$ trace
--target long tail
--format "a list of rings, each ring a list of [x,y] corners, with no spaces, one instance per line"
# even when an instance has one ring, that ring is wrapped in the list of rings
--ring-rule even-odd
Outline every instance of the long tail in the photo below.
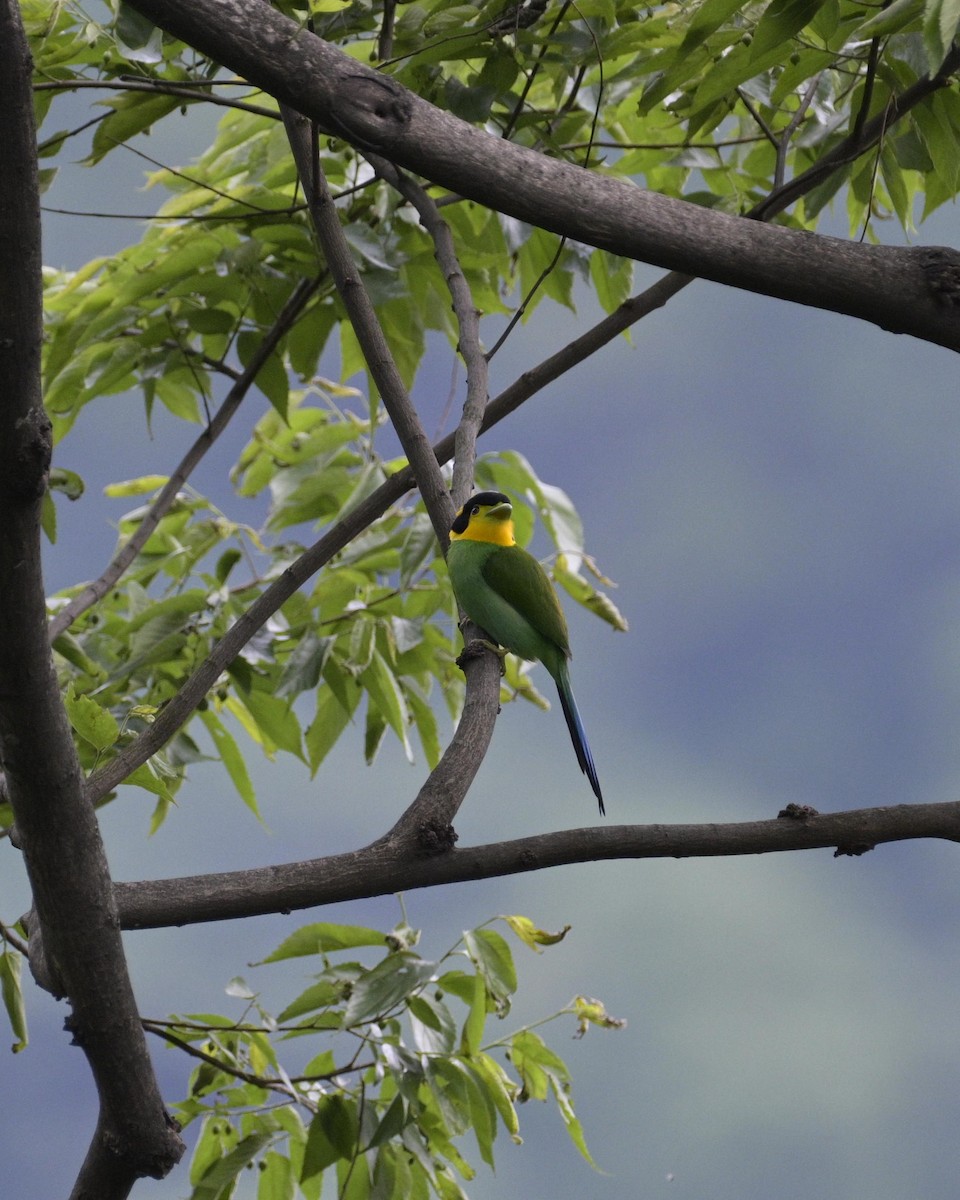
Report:
[[[572,690],[566,658],[560,658],[556,681],[561,705],[580,768],[586,775],[598,801],[600,814],[605,815],[604,804],[594,761],[588,743],[582,720]]]

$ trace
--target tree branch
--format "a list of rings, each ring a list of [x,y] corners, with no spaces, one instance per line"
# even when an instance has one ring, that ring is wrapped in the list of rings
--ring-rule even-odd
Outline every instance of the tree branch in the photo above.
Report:
[[[410,400],[369,296],[346,241],[326,178],[314,149],[308,122],[294,109],[282,104],[281,113],[323,254],[372,377],[412,469],[441,547],[445,548],[454,513],[453,506],[429,440]]]
[[[40,515],[51,455],[51,432],[40,394],[41,302],[41,259],[39,201],[30,58],[16,0],[0,2],[0,106],[5,118],[0,140],[0,566],[0,754],[8,796],[13,807],[39,922],[31,921],[31,942],[42,933],[44,952],[59,994],[68,996],[72,1009],[69,1025],[88,1059],[100,1095],[100,1120],[72,1196],[102,1200],[123,1200],[141,1175],[164,1176],[180,1158],[184,1147],[164,1110],[147,1051],[124,958],[112,888],[95,813],[84,797],[83,782],[47,641],[44,594],[40,563]]]
[[[217,106],[227,107],[276,120],[277,114],[274,109],[244,101],[216,95],[210,88],[216,83],[222,86],[242,86],[244,81],[198,81],[193,87],[182,81],[176,84],[155,80],[126,78],[122,80],[105,80],[77,79],[42,81],[33,84],[33,90],[75,91],[85,89],[136,91],[175,96],[194,102],[204,102]]]
[[[307,198],[322,250],[368,365],[407,457],[444,554],[454,508],[434,452],[403,384],[368,293],[355,266],[305,119],[283,104],[281,112]],[[465,670],[467,683],[464,713],[453,740],[415,799],[386,838],[396,841],[412,837],[423,850],[447,849],[455,838],[451,824],[487,751],[499,709],[500,660],[494,654],[485,654],[483,663],[472,662]],[[473,312],[470,295],[456,261],[448,228],[437,218],[447,235],[446,251],[463,286],[456,289],[456,299],[463,305],[463,291]],[[475,422],[465,444],[472,453],[486,395],[486,371],[483,372],[484,395],[475,404]],[[478,328],[470,330],[479,356]],[[473,453],[470,454],[468,482],[472,480]],[[464,421],[456,431],[459,439]]]
[[[366,67],[310,34],[259,0],[131,0],[133,6],[161,26],[361,149],[386,155],[395,163],[480,203],[552,231],[625,256],[752,291],[853,316],[954,349],[960,349],[960,255],[951,250],[863,245],[783,227],[769,227],[640,189],[629,182],[602,176],[494,137],[430,105],[388,77]],[[945,85],[960,59],[953,50],[935,78],[922,80],[894,103],[895,116],[915,93],[925,95]],[[837,164],[825,161],[818,168],[828,172]],[[870,132],[875,118],[864,123],[863,136]],[[792,184],[805,188],[802,175]]]
[[[152,504],[137,528],[97,580],[87,585],[51,618],[48,636],[52,642],[81,615],[101,599],[124,574],[175,501],[179,492],[191,473],[224,430],[246,396],[260,371],[299,317],[307,303],[319,287],[322,275],[313,280],[301,280],[294,289],[272,327],[264,336],[247,366],[239,375],[214,416],[189,449]]]
[[[715,857],[835,848],[835,856],[859,855],[882,843],[920,838],[934,838],[960,842],[960,802],[869,808],[830,814],[788,810],[776,819],[728,824],[607,826],[566,830],[503,842],[454,850],[431,857],[414,857],[381,841],[358,851],[311,860],[235,872],[115,885],[123,929],[155,928],[275,913],[432,886],[511,875],[576,863],[624,859]]]
[[[473,485],[477,440],[488,398],[488,364],[481,347],[479,319],[480,315],[461,267],[452,235],[436,204],[422,186],[379,155],[367,154],[368,158],[375,170],[414,206],[434,245],[434,254],[450,294],[459,332],[457,348],[465,364],[467,377],[467,396],[457,431],[451,492],[454,507],[458,508],[467,500]]]

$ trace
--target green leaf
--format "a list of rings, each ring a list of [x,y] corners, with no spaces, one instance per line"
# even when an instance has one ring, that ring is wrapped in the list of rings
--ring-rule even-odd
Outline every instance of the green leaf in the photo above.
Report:
[[[752,59],[759,59],[774,49],[778,49],[808,24],[814,17],[824,0],[771,0],[758,22],[750,49]]]
[[[287,421],[289,394],[289,379],[281,357],[275,352],[269,356],[259,369],[255,378],[255,384],[264,395],[283,420]],[[241,333],[237,339],[237,351],[241,362],[246,367],[259,349],[262,340],[261,335],[245,332]]]
[[[104,495],[111,498],[122,498],[152,493],[163,487],[169,480],[169,476],[157,474],[153,474],[107,485],[104,489]]]
[[[401,548],[400,557],[400,586],[402,590],[409,587],[415,575],[429,563],[438,553],[436,536],[429,518],[421,513],[414,517]]]
[[[129,48],[138,48],[147,45],[151,38],[159,32],[153,23],[134,9],[128,3],[121,2],[118,9],[116,27],[117,34],[121,41]]]
[[[385,720],[401,742],[408,761],[413,762],[413,754],[408,737],[409,713],[404,695],[396,676],[379,650],[374,649],[370,665],[360,674],[360,681],[378,710],[379,715]]]
[[[173,795],[170,785],[158,772],[153,759],[139,766],[122,781],[129,786],[137,786],[169,802],[173,800]]]
[[[320,1009],[327,1009],[341,1002],[344,997],[345,982],[337,983],[324,979],[310,986],[282,1010],[278,1018],[281,1021],[286,1021]]]
[[[321,677],[322,668],[336,641],[333,637],[320,637],[311,631],[307,631],[302,636],[293,653],[287,661],[276,689],[276,694],[281,697],[292,697],[316,687]]]
[[[550,1086],[568,1134],[572,1142],[586,1161],[595,1169],[599,1169],[588,1149],[582,1125],[576,1115],[568,1092],[562,1081],[554,1074],[550,1072],[549,1077]]]
[[[315,775],[318,768],[350,722],[352,714],[359,702],[360,690],[351,678],[345,696],[353,708],[344,707],[343,699],[337,696],[330,686],[319,688],[317,695],[317,706],[315,716],[305,734],[305,743],[311,775]]]
[[[485,1075],[475,1072],[471,1063],[461,1063],[466,1082],[467,1093],[472,1129],[483,1161],[493,1170],[495,1165],[493,1147],[497,1132],[497,1109]]]
[[[315,923],[299,929],[287,938],[261,962],[265,964],[290,958],[318,954],[328,954],[339,950],[370,946],[386,946],[386,938],[383,933],[375,929],[358,926],[327,923]]]
[[[407,1110],[402,1097],[398,1093],[387,1108],[382,1117],[373,1135],[364,1149],[369,1150],[381,1145],[398,1137],[403,1129],[407,1122]]]
[[[436,966],[408,952],[390,955],[356,981],[343,1018],[343,1027],[347,1028],[375,1019],[381,1019],[430,979]]]
[[[18,1053],[28,1045],[28,1036],[26,1010],[24,1004],[21,985],[22,960],[21,955],[4,944],[3,948],[0,952],[0,990],[10,1025],[15,1039],[11,1047],[12,1053]]]
[[[339,1159],[353,1160],[359,1133],[355,1105],[337,1093],[320,1096],[316,1113],[309,1126],[300,1180],[307,1180],[319,1174]]]
[[[114,745],[119,737],[120,729],[116,719],[111,712],[103,708],[89,696],[77,695],[71,682],[64,696],[64,703],[71,725],[77,734],[100,752]]]
[[[690,103],[691,115],[688,122],[688,133],[692,136],[706,121],[713,111],[713,106],[721,101],[732,103],[737,87],[779,63],[782,48],[778,45],[767,51],[765,56],[756,59],[753,53],[753,45],[741,41],[707,73],[695,92]]]
[[[235,740],[214,711],[208,707],[200,712],[200,719],[210,733],[221,759],[236,790],[245,804],[261,820],[254,789],[243,757]]]
[[[496,931],[488,929],[479,929],[463,933],[464,941],[467,951],[483,978],[489,993],[502,1013],[508,1009],[510,999],[517,987],[516,971],[511,951],[505,939]]]
[[[679,55],[683,55],[703,42],[732,16],[743,8],[742,0],[704,0],[702,4],[691,6],[692,16],[679,48]]]
[[[79,499],[84,493],[85,485],[81,476],[73,471],[62,468],[52,468],[49,474],[49,488],[62,493],[71,501]]]
[[[924,7],[923,26],[924,45],[927,53],[930,74],[935,75],[948,53],[960,25],[960,0],[926,0]]]
[[[373,704],[369,704],[367,709],[364,734],[364,757],[367,765],[371,765],[375,760],[387,731],[387,722]]]
[[[486,988],[480,974],[473,977],[473,993],[470,1003],[470,1010],[464,1025],[461,1037],[461,1052],[470,1057],[474,1057],[479,1054],[482,1043],[487,1014],[486,997]]]
[[[487,1082],[488,1094],[493,1102],[501,1119],[514,1141],[519,1144],[519,1121],[516,1113],[515,1102],[520,1091],[497,1061],[487,1054],[481,1054],[470,1060],[475,1073]]]
[[[283,750],[303,759],[300,728],[297,713],[288,702],[279,697],[254,687],[246,688],[238,686],[237,692],[240,702],[252,721],[243,719],[240,704],[235,704],[232,697],[225,706],[242,720],[246,729],[262,747],[267,756],[272,758],[277,749]]]
[[[584,576],[568,569],[566,558],[560,554],[555,561],[552,574],[556,582],[578,603],[599,617],[616,630],[623,632],[627,631],[629,627],[626,619],[607,594],[594,587]]]
[[[187,99],[136,91],[132,91],[99,103],[113,110],[107,118],[98,124],[94,133],[91,153],[84,161],[85,165],[92,166],[99,162],[104,156],[136,135],[145,131],[170,113],[192,101]]]
[[[205,1171],[195,1189],[191,1200],[219,1200],[222,1189],[233,1181],[245,1167],[255,1159],[261,1151],[272,1139],[272,1133],[267,1131],[257,1131],[243,1138],[235,1148],[217,1160]]]
[[[127,632],[131,634],[137,634],[156,621],[164,631],[183,625],[185,618],[207,607],[208,599],[207,593],[199,588],[149,604],[130,619]],[[156,639],[152,633],[143,643],[143,648],[148,647]]]
[[[436,716],[432,707],[411,685],[404,690],[410,713],[417,728],[427,765],[432,770],[439,762],[442,752]]]
[[[57,521],[56,506],[50,491],[46,491],[43,497],[41,512],[41,527],[45,536],[52,545],[56,543],[57,531]]]
[[[297,1188],[291,1162],[288,1157],[270,1149],[262,1158],[257,1193],[257,1200],[295,1200]]]
[[[605,312],[610,313],[619,307],[628,297],[632,289],[634,265],[631,260],[618,257],[602,250],[595,250],[590,257],[590,275],[598,300]]]
[[[411,1020],[414,1043],[419,1052],[435,1055],[449,1055],[453,1050],[456,1043],[456,1025],[447,1005],[439,999],[424,992],[409,997],[407,1005]]]
[[[924,11],[926,0],[894,0],[890,4],[864,22],[857,30],[858,36],[872,38],[884,37],[899,31],[912,22],[919,19]]]

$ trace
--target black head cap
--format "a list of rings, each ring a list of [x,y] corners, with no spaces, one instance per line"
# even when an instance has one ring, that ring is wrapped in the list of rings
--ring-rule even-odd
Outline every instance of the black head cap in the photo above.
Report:
[[[500,492],[487,491],[474,494],[457,513],[451,528],[453,533],[462,533],[466,530],[471,516],[478,512],[481,507],[491,507],[503,503],[511,503],[508,496]]]

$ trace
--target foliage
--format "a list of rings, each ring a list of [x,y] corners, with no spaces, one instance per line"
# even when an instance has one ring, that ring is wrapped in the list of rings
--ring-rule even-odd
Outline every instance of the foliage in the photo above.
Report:
[[[244,1168],[258,1171],[258,1197],[320,1197],[324,1173],[334,1176],[339,1196],[459,1197],[476,1172],[460,1148],[468,1131],[483,1162],[494,1168],[494,1146],[500,1127],[520,1145],[518,1104],[553,1097],[570,1139],[587,1162],[593,1163],[572,1105],[568,1068],[531,1025],[488,1040],[487,1018],[506,1019],[518,983],[510,944],[490,923],[464,933],[460,941],[435,962],[417,953],[421,934],[404,923],[386,934],[367,928],[319,923],[298,929],[264,960],[264,965],[297,958],[318,965],[310,985],[273,1017],[244,979],[233,979],[227,991],[245,1006],[238,1020],[204,1013],[146,1024],[148,1029],[201,1061],[192,1072],[188,1096],[175,1108],[181,1122],[203,1124],[191,1165],[192,1200],[219,1200],[232,1195]],[[548,1020],[573,1015],[582,1037],[590,1026],[619,1029],[623,1022],[609,1016],[598,1001],[579,996]],[[568,930],[548,934],[524,916],[500,918],[519,939],[535,950],[561,941]],[[298,1052],[304,1064],[295,1072],[280,1063],[279,1051]],[[372,967],[355,960],[356,952],[370,946],[383,954]]]

